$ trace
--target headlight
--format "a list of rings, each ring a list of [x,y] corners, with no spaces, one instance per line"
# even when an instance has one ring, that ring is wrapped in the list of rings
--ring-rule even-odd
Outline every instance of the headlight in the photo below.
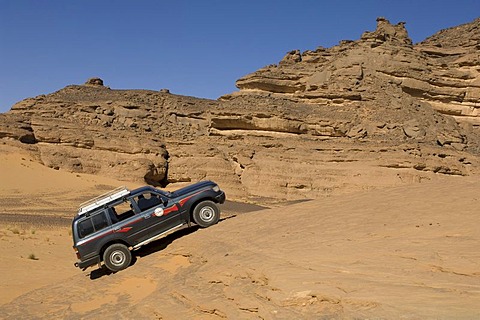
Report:
[[[219,192],[220,190],[220,189],[218,185],[215,185],[212,189],[214,190],[212,191]]]

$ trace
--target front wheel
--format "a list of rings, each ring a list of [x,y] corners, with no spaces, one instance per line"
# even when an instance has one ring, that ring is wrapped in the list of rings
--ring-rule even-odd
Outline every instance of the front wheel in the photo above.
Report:
[[[203,228],[205,228],[215,224],[219,221],[220,215],[220,211],[215,203],[211,201],[203,201],[198,204],[194,209],[193,214],[193,219],[196,224]]]
[[[126,268],[130,265],[132,258],[130,250],[126,246],[122,244],[111,244],[105,251],[103,257],[105,265],[110,271],[116,272],[122,270]]]

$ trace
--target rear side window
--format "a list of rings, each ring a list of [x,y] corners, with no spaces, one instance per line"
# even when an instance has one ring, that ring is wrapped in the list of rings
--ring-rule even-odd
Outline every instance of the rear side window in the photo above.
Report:
[[[80,238],[83,238],[97,231],[99,231],[107,227],[108,226],[108,222],[104,211],[103,211],[99,213],[91,216],[83,220],[78,223],[78,233]]]
[[[80,238],[82,238],[94,232],[94,230],[92,222],[90,218],[87,219],[82,221],[78,223],[78,233]]]
[[[93,216],[91,218],[95,231],[98,231],[108,226],[108,222],[106,216],[104,212],[101,213]]]

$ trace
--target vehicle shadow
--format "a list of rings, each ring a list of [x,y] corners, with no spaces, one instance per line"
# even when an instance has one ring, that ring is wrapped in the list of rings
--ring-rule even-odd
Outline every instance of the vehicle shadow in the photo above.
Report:
[[[182,229],[176,231],[162,238],[152,242],[144,246],[139,249],[132,252],[132,261],[129,267],[131,267],[136,263],[137,257],[144,257],[157,252],[163,250],[176,240],[188,235],[196,232],[200,227],[194,224],[190,228],[186,227]],[[94,280],[117,273],[111,271],[104,266],[101,267],[90,272],[89,276],[91,280]],[[233,218],[237,216],[239,212],[237,209],[235,212],[230,212],[222,215],[220,219],[219,218],[219,223]],[[256,208],[253,209],[249,208],[243,213],[259,210]]]
[[[163,250],[176,240],[182,237],[196,232],[200,228],[196,225],[191,226],[193,227],[188,228],[184,228],[170,234],[162,238],[145,245],[139,249],[132,252],[132,261],[129,267],[132,267],[136,263],[137,257],[144,257],[157,252]],[[104,266],[101,267],[90,272],[89,276],[91,280],[95,280],[100,278],[104,276],[108,276],[112,274],[117,273],[111,271]],[[222,218],[219,222],[223,220]]]
[[[104,266],[101,267],[90,272],[89,276],[90,280],[95,280],[100,278],[104,276],[107,276],[113,274],[113,272],[109,270]]]
[[[181,229],[162,238],[152,242],[142,247],[134,252],[136,256],[140,257],[144,257],[157,252],[163,250],[176,240],[180,238],[196,232],[200,228],[196,225],[191,226],[193,227]],[[135,264],[134,260],[131,265],[131,266]]]
[[[193,224],[190,228],[185,227],[170,234],[162,238],[152,242],[148,244],[133,252],[132,261],[130,266],[134,265],[136,261],[135,257],[144,257],[156,252],[161,251],[168,247],[172,243],[176,240],[183,237],[194,233],[201,228],[197,225]],[[219,219],[218,224],[228,219],[236,217],[236,215],[232,215],[228,216],[223,216]]]

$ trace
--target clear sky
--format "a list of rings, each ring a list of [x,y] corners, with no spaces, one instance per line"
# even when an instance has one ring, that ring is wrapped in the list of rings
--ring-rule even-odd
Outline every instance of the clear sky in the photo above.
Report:
[[[364,31],[375,31],[377,17],[382,16],[394,23],[405,21],[408,32],[414,42],[418,42],[442,29],[469,22],[480,16],[480,0],[324,0],[168,0],[118,0],[114,1],[100,0],[0,0],[0,112],[5,112],[16,102],[25,98],[53,92],[71,84],[83,84],[89,77],[100,77],[111,89],[156,89],[169,88],[171,93],[216,99],[222,95],[236,91],[235,80],[264,66],[278,63],[287,52],[296,49],[313,50],[319,46],[332,47],[342,40],[357,40]]]

